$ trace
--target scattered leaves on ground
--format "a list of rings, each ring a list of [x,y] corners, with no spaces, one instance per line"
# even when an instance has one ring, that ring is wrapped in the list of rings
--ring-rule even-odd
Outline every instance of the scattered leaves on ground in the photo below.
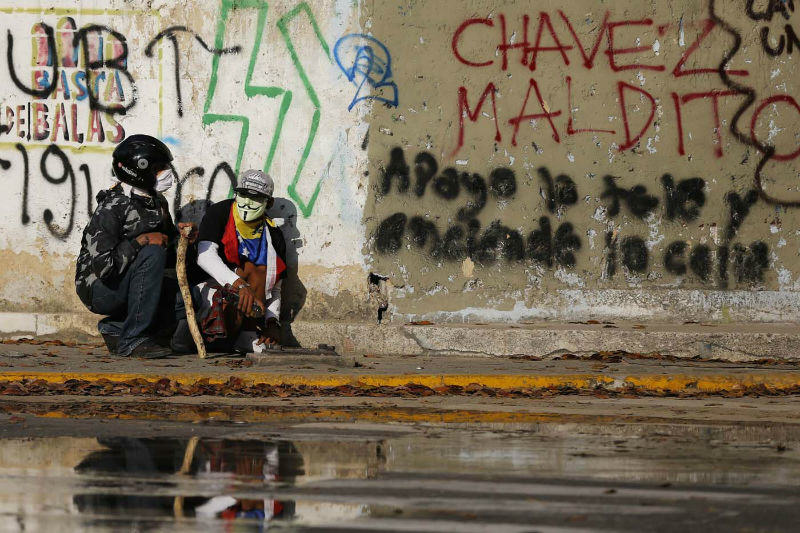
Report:
[[[433,388],[418,384],[410,383],[400,386],[343,385],[332,387],[256,383],[248,384],[234,376],[221,383],[211,383],[207,377],[187,385],[167,378],[152,380],[141,378],[122,381],[111,381],[107,379],[83,380],[72,379],[62,382],[49,382],[42,379],[25,379],[13,381],[0,381],[0,396],[52,396],[56,395],[107,396],[127,395],[160,397],[183,396],[274,397],[329,396],[358,397],[418,397],[454,395],[500,398],[546,398],[558,395],[589,395],[599,398],[622,397],[720,397],[735,398],[747,396],[775,396],[800,394],[800,385],[778,389],[757,385],[738,388],[734,390],[709,393],[694,390],[674,391],[660,391],[646,390],[631,386],[614,389],[607,389],[601,386],[583,389],[568,386],[506,389],[489,387],[476,383],[469,384],[465,387],[454,385],[446,385]]]

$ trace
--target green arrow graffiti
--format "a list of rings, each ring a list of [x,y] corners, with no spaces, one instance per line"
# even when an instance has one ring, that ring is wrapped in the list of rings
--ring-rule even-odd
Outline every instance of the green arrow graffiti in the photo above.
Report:
[[[307,141],[305,146],[296,172],[292,182],[288,188],[289,195],[294,200],[305,217],[311,214],[322,184],[322,178],[318,179],[313,192],[307,203],[303,201],[297,191],[296,187],[301,177],[301,173],[312,146],[320,120],[320,102],[300,62],[287,27],[288,22],[301,13],[305,13],[309,18],[315,34],[321,45],[329,61],[331,61],[330,50],[322,35],[312,12],[307,3],[303,2],[277,21],[277,25],[283,36],[284,41],[289,51],[295,68],[298,72],[308,96],[314,106],[314,111]]]
[[[222,49],[228,20],[232,11],[239,9],[258,9],[254,42],[245,79],[244,93],[247,97],[262,96],[281,99],[278,117],[263,167],[264,172],[268,172],[272,164],[283,127],[285,118],[291,106],[292,92],[281,87],[252,85],[252,79],[255,65],[261,45],[264,28],[266,24],[268,4],[263,0],[222,0],[215,38],[215,46]],[[297,186],[302,176],[302,172],[312,147],[318,129],[321,113],[321,103],[300,61],[288,28],[288,23],[301,14],[306,14],[327,58],[331,60],[329,46],[322,35],[312,11],[306,2],[301,2],[277,21],[278,28],[309,99],[313,103],[314,110],[309,130],[309,134],[292,181],[287,192],[305,218],[311,215],[322,184],[322,178],[318,179],[313,192],[308,200],[304,200],[297,191]],[[216,91],[220,57],[214,56],[202,121],[205,126],[217,122],[237,122],[242,125],[234,170],[238,175],[249,133],[250,117],[239,114],[209,113]]]

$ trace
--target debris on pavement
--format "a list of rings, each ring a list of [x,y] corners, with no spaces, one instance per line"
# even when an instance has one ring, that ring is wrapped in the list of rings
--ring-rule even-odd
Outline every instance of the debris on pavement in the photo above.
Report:
[[[466,386],[452,385],[433,387],[413,383],[397,386],[342,385],[329,387],[297,384],[273,384],[259,383],[249,384],[239,378],[232,376],[224,383],[213,383],[206,377],[189,384],[184,384],[168,378],[149,380],[142,378],[119,381],[114,381],[102,378],[95,380],[70,379],[63,382],[53,382],[42,379],[25,379],[9,381],[0,381],[0,396],[41,396],[64,395],[95,396],[153,396],[157,397],[180,396],[269,397],[336,396],[393,397],[458,396],[475,396],[497,398],[546,398],[558,395],[585,395],[603,399],[611,397],[629,398],[638,397],[689,397],[693,398],[717,396],[731,398],[761,396],[779,396],[800,394],[800,384],[777,389],[763,385],[741,386],[731,390],[702,391],[690,389],[679,392],[668,390],[661,391],[628,385],[614,389],[598,385],[592,388],[580,388],[569,386],[514,388],[489,387],[478,383],[472,383]]]

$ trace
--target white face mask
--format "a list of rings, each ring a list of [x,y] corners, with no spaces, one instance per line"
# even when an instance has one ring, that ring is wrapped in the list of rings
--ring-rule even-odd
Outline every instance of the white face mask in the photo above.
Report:
[[[161,171],[156,174],[156,182],[154,188],[156,192],[162,193],[166,191],[171,188],[174,183],[175,179],[175,174],[171,168],[168,168]]]
[[[246,222],[250,222],[258,219],[263,216],[266,209],[266,199],[262,200],[257,200],[236,194],[236,206],[241,219]]]

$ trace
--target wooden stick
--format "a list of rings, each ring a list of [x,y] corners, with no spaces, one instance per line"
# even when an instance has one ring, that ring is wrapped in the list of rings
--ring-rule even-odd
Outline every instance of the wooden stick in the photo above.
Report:
[[[198,351],[198,355],[200,359],[205,359],[207,354],[203,339],[196,320],[190,289],[187,278],[186,269],[186,254],[188,246],[188,233],[191,232],[191,227],[185,227],[181,233],[180,239],[177,250],[177,262],[176,269],[178,281],[185,308],[188,325],[192,336]]]
[[[199,437],[193,435],[190,439],[185,450],[184,459],[180,470],[176,473],[179,475],[185,475],[189,473],[194,455],[196,447],[199,441]],[[173,503],[173,507],[176,518],[184,518],[184,513],[183,505],[184,503],[184,496],[176,496]]]
[[[196,448],[199,441],[199,437],[193,435],[190,439],[185,450],[184,459],[181,467],[177,474],[185,475],[189,473]]]

